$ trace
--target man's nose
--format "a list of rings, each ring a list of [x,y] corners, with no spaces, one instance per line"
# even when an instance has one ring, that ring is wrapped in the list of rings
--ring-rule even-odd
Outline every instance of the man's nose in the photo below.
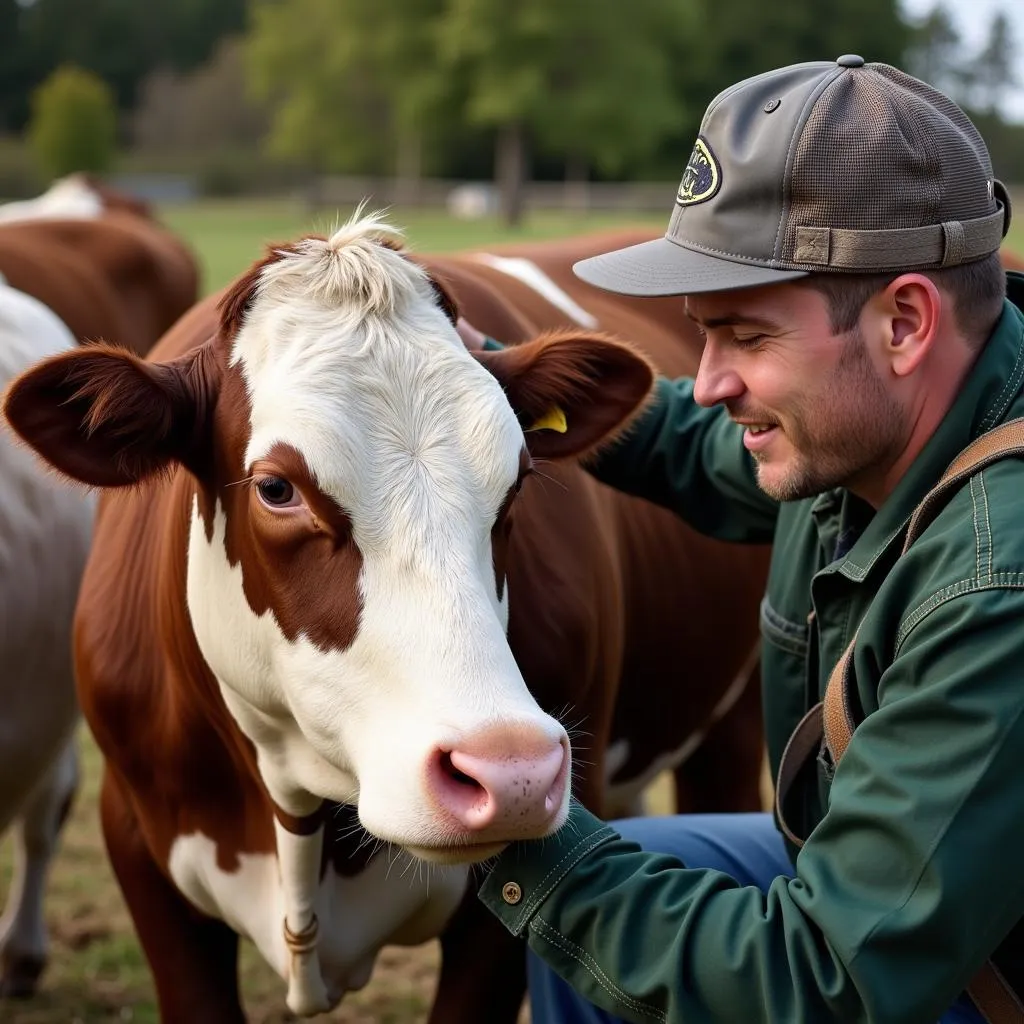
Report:
[[[705,343],[694,385],[694,400],[701,406],[708,407],[738,398],[745,392],[745,386],[740,376],[722,355],[714,343],[709,340]]]

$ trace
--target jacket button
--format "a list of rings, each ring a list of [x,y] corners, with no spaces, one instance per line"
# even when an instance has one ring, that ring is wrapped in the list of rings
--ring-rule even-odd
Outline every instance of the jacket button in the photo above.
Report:
[[[522,891],[520,885],[514,882],[508,882],[503,887],[502,892],[502,896],[506,903],[513,905],[517,904],[522,899]]]

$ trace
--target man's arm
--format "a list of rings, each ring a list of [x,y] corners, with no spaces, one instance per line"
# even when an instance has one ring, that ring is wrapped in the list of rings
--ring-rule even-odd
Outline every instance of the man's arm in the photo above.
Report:
[[[1024,787],[1021,783],[1020,752],[1024,747],[1024,690],[1019,681],[1024,655],[1024,590],[1005,588],[956,595],[937,606],[906,640],[899,655],[881,676],[880,705],[857,729],[833,780],[827,814],[800,851],[795,879],[778,879],[767,894],[739,886],[722,872],[687,869],[673,859],[640,852],[577,805],[566,828],[549,840],[514,844],[502,854],[480,894],[486,905],[589,1000],[631,1021],[853,1022],[931,1024],[946,1010],[1024,911],[1020,850],[1024,848]]]
[[[700,532],[727,541],[766,543],[772,541],[779,505],[758,487],[753,460],[742,444],[742,429],[732,422],[722,407],[708,409],[698,406],[693,399],[693,381],[688,378],[669,379],[658,376],[649,403],[621,435],[582,463],[594,477],[615,488],[672,509]]]

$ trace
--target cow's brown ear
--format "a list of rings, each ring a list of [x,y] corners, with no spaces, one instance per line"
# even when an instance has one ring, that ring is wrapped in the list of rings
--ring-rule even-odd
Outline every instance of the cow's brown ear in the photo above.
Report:
[[[652,388],[655,373],[650,363],[632,347],[607,335],[575,332],[550,333],[534,340],[499,351],[483,351],[476,355],[500,382],[522,426],[531,455],[551,459],[580,456],[614,437],[642,407]]]
[[[215,390],[213,358],[206,346],[170,363],[148,363],[119,347],[97,344],[48,358],[17,377],[6,391],[3,412],[15,432],[52,466],[66,476],[91,486],[112,487],[130,486],[179,462],[193,469],[201,456]]]

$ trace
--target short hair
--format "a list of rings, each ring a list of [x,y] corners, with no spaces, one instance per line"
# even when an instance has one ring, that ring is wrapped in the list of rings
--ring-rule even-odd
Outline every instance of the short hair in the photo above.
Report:
[[[979,349],[985,343],[1001,314],[1006,290],[1006,278],[999,254],[995,252],[980,260],[955,266],[921,271],[934,281],[935,285],[953,298],[954,320],[972,348]],[[826,297],[833,333],[843,333],[853,330],[867,301],[906,271],[877,273],[813,273],[799,282],[814,288]]]

